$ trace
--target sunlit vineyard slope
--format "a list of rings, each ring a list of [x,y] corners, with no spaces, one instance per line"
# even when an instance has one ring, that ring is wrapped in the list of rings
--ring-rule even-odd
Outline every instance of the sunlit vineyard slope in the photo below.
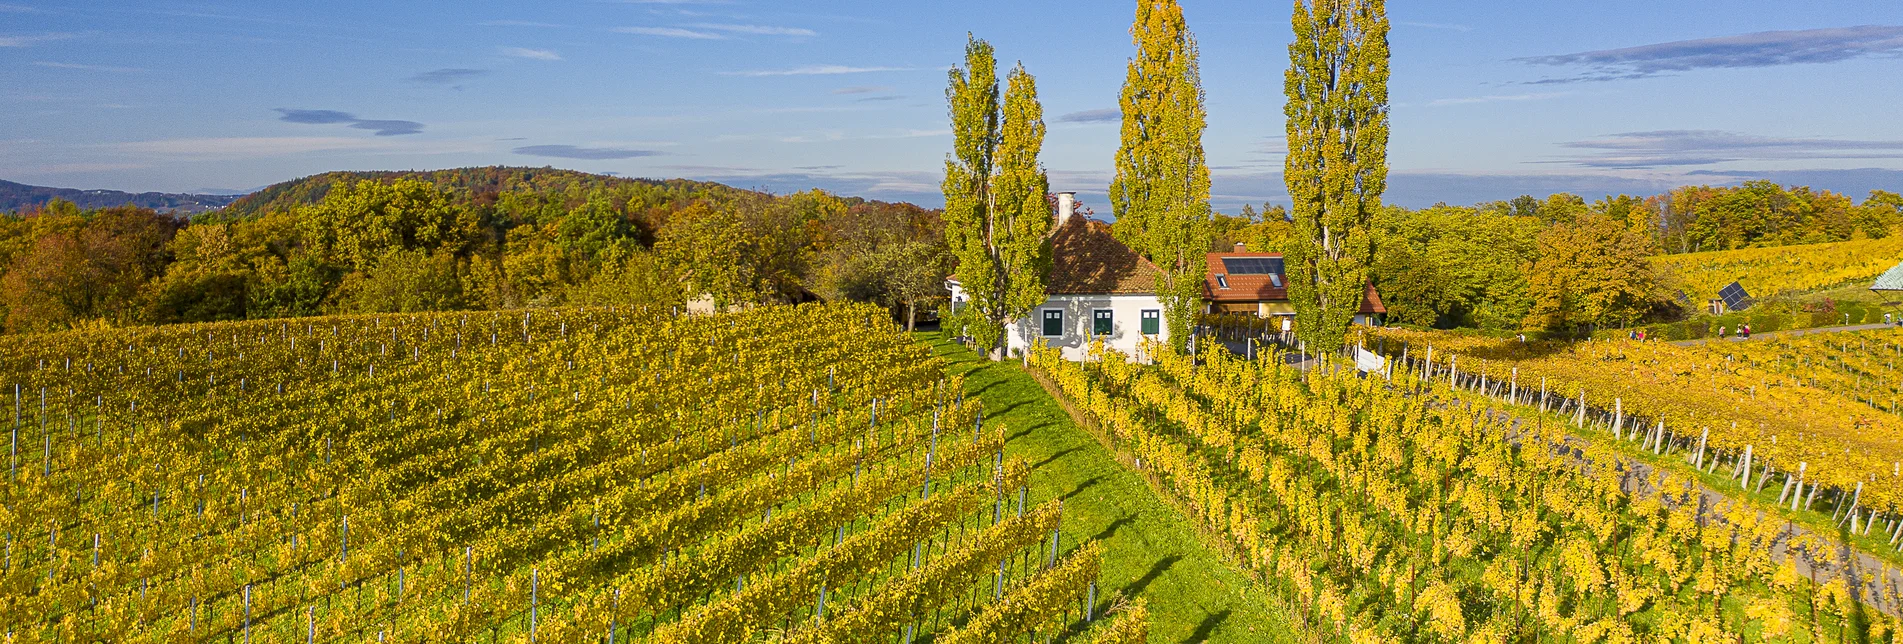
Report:
[[[1004,427],[986,425],[931,352],[897,331],[878,308],[807,306],[681,318],[653,311],[603,309],[314,319],[37,336],[5,340],[0,376],[18,385],[2,527],[7,539],[0,611],[13,637],[31,641],[581,641],[741,642],[777,634],[803,643],[938,636],[940,641],[988,643],[1035,633],[1126,641],[1143,626],[1126,615],[1095,631],[1080,626],[1108,606],[1094,591],[1101,550],[1058,538],[1059,504],[1026,505],[1027,465],[1003,458]]]

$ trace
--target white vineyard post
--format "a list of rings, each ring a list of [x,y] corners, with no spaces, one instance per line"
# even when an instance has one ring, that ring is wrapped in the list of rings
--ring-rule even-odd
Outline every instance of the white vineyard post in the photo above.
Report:
[[[531,607],[529,623],[529,639],[531,643],[536,641],[537,614],[539,606],[539,568],[532,568],[531,583]],[[525,312],[525,336],[527,314]]]
[[[611,610],[607,644],[614,644],[615,634],[617,624],[620,589],[618,587],[613,590],[613,596]]]
[[[1845,521],[1849,521],[1851,526],[1851,533],[1857,532],[1857,525],[1855,517],[1856,512],[1859,508],[1861,492],[1865,482],[1859,481],[1852,499],[1848,512],[1845,513],[1844,518],[1837,521],[1836,526],[1842,526]]]
[[[1741,489],[1749,489],[1752,462],[1753,458],[1753,446],[1748,443],[1742,461],[1742,478],[1740,479]]]
[[[1517,396],[1517,379],[1518,371],[1517,367],[1512,368],[1512,373],[1509,390],[1509,403],[1516,404],[1518,403]]]
[[[1782,506],[1791,493],[1793,485],[1796,484],[1800,475],[1803,466],[1800,462],[1800,473],[1787,473],[1787,479],[1780,494],[1777,501],[1778,505]],[[1801,487],[1799,491],[1801,495]]]
[[[1703,469],[1705,454],[1709,432],[1709,427],[1707,426],[1702,428],[1701,434],[1694,464],[1695,469]],[[1800,478],[1801,476],[1801,468],[1800,470]]]
[[[1546,377],[1541,377],[1540,408],[1543,413],[1549,410],[1548,399],[1548,394],[1547,381]]]
[[[1061,535],[1060,528],[1054,527],[1053,531],[1051,551],[1047,559],[1046,569],[1050,569],[1056,565],[1061,541]]]
[[[246,584],[243,588],[244,614],[243,633],[243,640],[246,644],[250,644],[251,598],[251,584]]]
[[[1624,430],[1623,419],[1622,398],[1615,398],[1615,410],[1613,422],[1613,432],[1616,438],[1625,439]]]
[[[18,440],[21,412],[21,393],[19,384],[14,384],[14,421],[11,434],[9,476],[10,481],[17,480]]]
[[[1089,586],[1085,606],[1084,617],[1086,622],[1093,621],[1093,614],[1097,591],[1097,580],[1093,579]]]

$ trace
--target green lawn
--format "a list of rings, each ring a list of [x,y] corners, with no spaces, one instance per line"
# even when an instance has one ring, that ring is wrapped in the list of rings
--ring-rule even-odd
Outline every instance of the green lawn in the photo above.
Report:
[[[1105,594],[1116,592],[1148,598],[1153,623],[1150,641],[1162,644],[1206,642],[1269,642],[1298,641],[1289,620],[1268,593],[1201,543],[1189,522],[1154,494],[1138,476],[1122,468],[1090,435],[1075,425],[1058,404],[1016,362],[988,363],[960,345],[943,341],[935,332],[917,335],[951,362],[950,371],[964,375],[967,395],[983,399],[986,425],[1002,422],[1009,433],[1008,454],[1036,466],[1030,491],[1032,503],[1060,497],[1065,503],[1063,530],[1067,547],[1088,539],[1102,539],[1107,548],[1101,584]]]

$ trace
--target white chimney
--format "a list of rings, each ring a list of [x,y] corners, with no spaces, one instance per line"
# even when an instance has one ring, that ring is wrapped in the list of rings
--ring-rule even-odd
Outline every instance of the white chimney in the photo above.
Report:
[[[1075,192],[1056,192],[1057,204],[1056,225],[1061,228],[1075,213]]]

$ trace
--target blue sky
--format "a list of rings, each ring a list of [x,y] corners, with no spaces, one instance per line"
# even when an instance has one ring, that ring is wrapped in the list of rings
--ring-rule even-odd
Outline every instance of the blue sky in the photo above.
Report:
[[[0,179],[65,187],[175,191],[242,190],[329,170],[437,168],[497,164],[559,167],[640,177],[688,177],[784,192],[820,187],[846,194],[935,205],[943,160],[949,145],[943,95],[946,68],[959,61],[967,31],[992,41],[1006,65],[1019,60],[1037,77],[1050,127],[1044,156],[1055,186],[1101,206],[1117,141],[1116,99],[1129,54],[1130,2],[1014,0],[948,2],[705,0],[370,2],[361,0],[188,2],[0,0]],[[1504,199],[1523,193],[1656,193],[1675,185],[1766,178],[1862,195],[1875,188],[1903,190],[1903,3],[1869,0],[1837,2],[1733,1],[1456,2],[1394,2],[1390,202],[1411,206]],[[1205,140],[1218,208],[1285,199],[1279,174],[1284,150],[1281,83],[1289,37],[1288,2],[1185,0],[1187,18],[1201,45],[1210,119]]]

